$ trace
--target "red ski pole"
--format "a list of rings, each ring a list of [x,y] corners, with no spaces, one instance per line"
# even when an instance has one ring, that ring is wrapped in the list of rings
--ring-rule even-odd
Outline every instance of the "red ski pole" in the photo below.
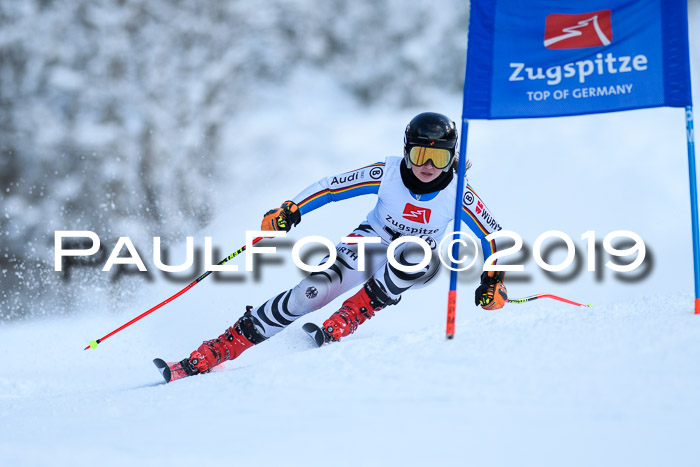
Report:
[[[180,296],[209,275],[213,271],[207,271],[194,281],[172,296],[138,316],[101,338],[96,340],[89,341],[89,345],[84,350],[91,348],[96,348],[99,343],[136,322]],[[218,263],[217,265],[222,265],[241,253],[246,250],[246,245],[245,245]],[[251,246],[263,239],[263,237],[257,237],[252,241]]]
[[[593,304],[583,304],[572,301],[555,295],[549,294],[537,294],[532,296],[518,299],[507,299],[508,303],[524,303],[542,298],[549,298],[564,302],[573,305],[581,307],[591,307]]]

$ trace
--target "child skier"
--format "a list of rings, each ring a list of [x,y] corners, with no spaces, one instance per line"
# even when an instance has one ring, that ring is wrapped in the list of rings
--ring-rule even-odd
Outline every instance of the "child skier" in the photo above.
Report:
[[[181,362],[169,365],[172,380],[209,371],[222,362],[234,359],[247,349],[272,337],[301,316],[321,308],[343,293],[361,284],[361,288],[322,324],[326,340],[336,341],[354,332],[358,326],[374,316],[375,312],[398,302],[403,292],[425,286],[436,277],[440,264],[436,248],[454,217],[453,209],[457,182],[455,174],[457,165],[456,146],[458,138],[455,123],[442,114],[427,112],[414,117],[405,130],[404,157],[389,157],[385,161],[316,182],[280,207],[266,213],[262,222],[262,231],[289,230],[301,221],[302,216],[328,203],[370,193],[379,195],[377,205],[349,237],[379,237],[382,244],[372,245],[374,252],[384,253],[363,272],[358,266],[358,244],[350,242],[336,245],[337,259],[331,267],[323,271],[312,273],[293,288],[275,296],[256,308],[249,307],[243,316],[216,339],[206,341]],[[403,272],[386,261],[386,251],[390,243],[402,235],[412,235],[422,237],[433,250],[430,262],[418,272]],[[483,237],[501,228],[468,183],[463,199],[462,219],[481,240],[485,258],[496,251],[495,242],[487,242]],[[475,303],[489,310],[501,308],[507,299],[502,272],[484,272],[475,294]],[[407,266],[415,266],[423,260],[425,250],[412,243],[404,243],[396,248],[394,255],[398,263]]]

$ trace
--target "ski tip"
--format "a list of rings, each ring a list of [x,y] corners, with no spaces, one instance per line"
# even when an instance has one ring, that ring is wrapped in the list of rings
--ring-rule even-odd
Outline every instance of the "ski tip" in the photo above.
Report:
[[[166,383],[170,382],[172,376],[171,371],[168,364],[163,360],[159,358],[153,360],[154,365],[158,368]]]
[[[302,330],[306,332],[314,341],[317,347],[321,347],[325,342],[325,336],[323,331],[320,327],[313,323],[307,323],[302,326]]]

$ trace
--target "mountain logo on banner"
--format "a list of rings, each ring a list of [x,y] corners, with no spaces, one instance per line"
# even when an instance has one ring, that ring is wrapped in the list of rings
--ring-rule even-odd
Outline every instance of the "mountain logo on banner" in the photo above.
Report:
[[[574,49],[604,46],[611,44],[613,36],[612,32],[611,9],[581,14],[551,14],[546,17],[545,23],[544,46],[549,49]]]
[[[405,206],[403,213],[403,218],[419,223],[429,223],[431,215],[431,209],[418,207],[408,202]]]

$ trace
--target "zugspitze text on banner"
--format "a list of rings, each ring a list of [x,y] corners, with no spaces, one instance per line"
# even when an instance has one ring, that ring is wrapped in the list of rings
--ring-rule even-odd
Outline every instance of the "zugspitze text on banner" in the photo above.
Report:
[[[558,2],[531,0],[524,9],[518,0],[472,0],[464,106],[466,118],[485,119],[542,117],[593,113],[662,106],[683,107],[691,104],[690,77],[687,32],[687,6],[685,0],[594,0],[583,2]]]

